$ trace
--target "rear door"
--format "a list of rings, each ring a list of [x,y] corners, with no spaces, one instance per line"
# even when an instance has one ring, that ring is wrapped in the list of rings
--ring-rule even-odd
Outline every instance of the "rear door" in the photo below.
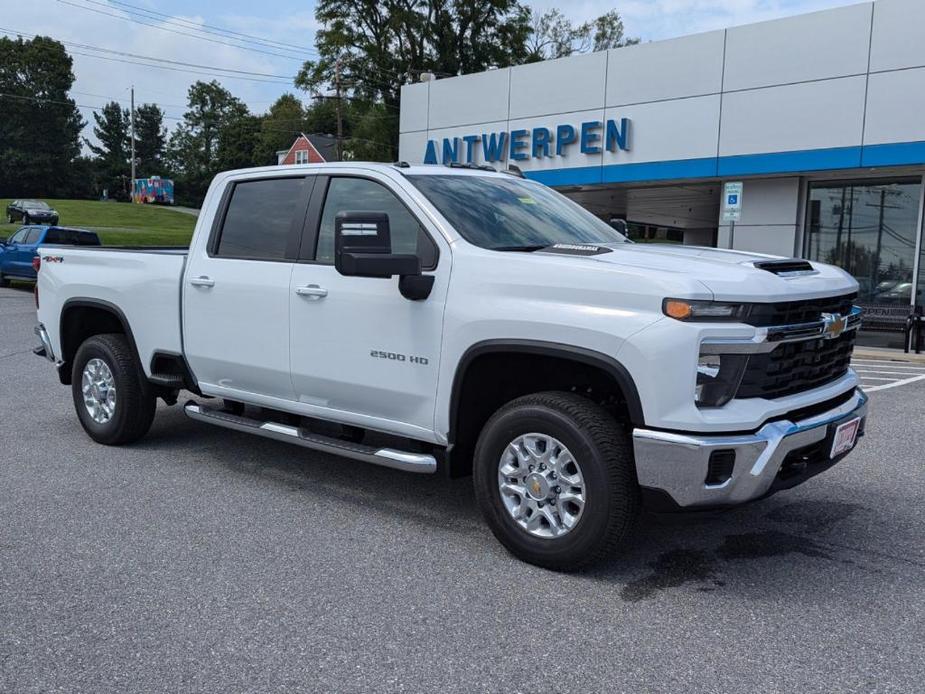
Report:
[[[292,380],[296,397],[318,417],[425,438],[432,436],[443,318],[450,268],[450,252],[434,229],[427,229],[412,199],[386,179],[372,175],[319,176],[307,221],[301,262],[293,269],[291,288],[291,346]],[[418,302],[405,299],[398,290],[398,277],[387,279],[340,276],[333,264],[335,215],[342,211],[386,212],[389,216],[393,253],[418,253],[425,273],[435,275],[435,283],[429,298]]]
[[[187,359],[204,392],[274,405],[274,401],[291,401],[294,396],[289,369],[289,306],[291,273],[298,254],[305,212],[314,181],[313,177],[297,176],[249,179],[231,182],[225,191],[206,247],[197,246],[184,276],[184,340]]]

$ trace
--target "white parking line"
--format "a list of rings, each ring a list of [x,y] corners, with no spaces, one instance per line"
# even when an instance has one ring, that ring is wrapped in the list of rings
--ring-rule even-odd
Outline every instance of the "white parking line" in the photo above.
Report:
[[[916,369],[925,370],[925,364],[920,364],[912,362],[907,362],[879,360],[852,359],[852,363],[866,366],[877,367],[893,367],[907,369]]]
[[[921,372],[898,371],[876,370],[857,368],[854,370],[860,374],[884,374],[904,376],[925,375],[925,373]]]
[[[860,379],[862,385],[868,393],[910,384],[925,380],[925,364],[886,359],[854,358],[851,362],[852,367]]]
[[[925,374],[923,374],[918,376],[881,385],[877,385],[865,388],[866,392],[873,392],[896,387],[916,382],[925,380]]]

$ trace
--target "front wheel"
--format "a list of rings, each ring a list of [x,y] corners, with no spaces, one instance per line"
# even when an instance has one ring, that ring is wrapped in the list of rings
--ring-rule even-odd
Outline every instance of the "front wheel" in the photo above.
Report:
[[[77,414],[83,428],[94,441],[107,445],[120,445],[133,442],[145,435],[153,422],[156,406],[156,399],[128,341],[123,334],[102,334],[88,338],[78,349],[72,368],[72,393]]]
[[[29,225],[30,221],[28,215],[23,215],[22,218],[22,225]]]
[[[602,408],[587,399],[570,393],[549,392],[525,396],[508,403],[487,422],[480,436],[474,456],[474,481],[477,500],[488,525],[501,543],[518,558],[549,569],[567,571],[580,569],[616,551],[630,534],[639,509],[639,495],[629,438],[618,423]]]

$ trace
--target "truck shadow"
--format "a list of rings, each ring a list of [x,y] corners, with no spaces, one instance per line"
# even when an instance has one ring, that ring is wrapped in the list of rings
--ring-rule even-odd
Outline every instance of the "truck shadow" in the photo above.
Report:
[[[723,591],[774,589],[776,581],[818,583],[849,570],[871,577],[884,572],[883,565],[914,569],[920,576],[925,565],[913,559],[869,549],[881,540],[873,535],[875,528],[903,527],[903,522],[882,518],[889,510],[831,499],[832,488],[806,494],[788,493],[726,512],[667,515],[643,514],[636,533],[621,554],[589,570],[555,579],[571,582],[590,581],[609,585],[623,601],[634,603],[656,598],[661,592],[682,587],[706,594]],[[455,480],[395,471],[192,422],[178,409],[161,410],[150,435],[137,446],[155,452],[185,450],[182,460],[214,467],[218,474],[256,478],[304,496],[307,515],[311,511],[313,498],[332,500],[377,515],[382,523],[400,521],[419,525],[430,543],[444,534],[458,553],[479,555],[478,562],[496,561],[498,570],[543,581],[560,576],[513,560],[493,538],[481,519],[469,478]],[[756,579],[755,561],[777,558],[772,571]],[[755,580],[767,583],[756,588]]]

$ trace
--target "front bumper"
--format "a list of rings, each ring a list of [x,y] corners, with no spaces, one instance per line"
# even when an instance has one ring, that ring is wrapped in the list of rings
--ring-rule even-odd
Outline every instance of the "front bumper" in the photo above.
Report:
[[[732,506],[763,497],[779,489],[791,487],[826,469],[842,458],[829,459],[829,441],[834,425],[858,417],[862,418],[859,436],[863,434],[869,398],[858,388],[847,401],[825,412],[797,421],[783,420],[770,422],[754,433],[742,435],[726,435],[667,432],[643,429],[634,429],[633,436],[637,476],[646,498],[659,510]],[[710,463],[712,454],[719,451],[724,459],[734,461],[727,479],[717,482]]]

